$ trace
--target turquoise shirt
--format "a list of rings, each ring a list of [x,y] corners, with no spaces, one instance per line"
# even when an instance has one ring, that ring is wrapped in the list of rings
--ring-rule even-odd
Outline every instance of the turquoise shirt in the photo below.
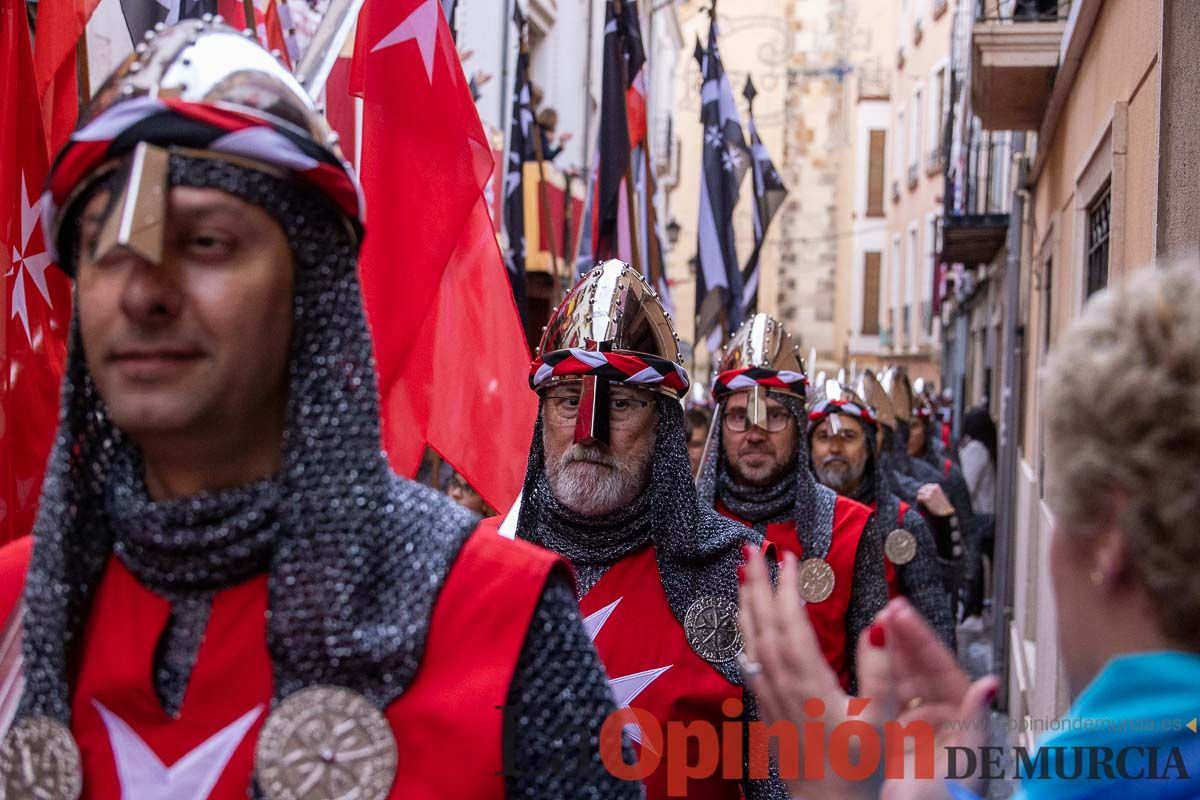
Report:
[[[1013,800],[1178,800],[1200,799],[1200,735],[1186,726],[1200,715],[1200,654],[1166,651],[1123,655],[1109,661],[1061,719],[1060,730],[1042,741],[1036,753],[1031,753],[1032,771],[1017,758],[1023,788]],[[952,785],[951,794],[956,798],[975,797]],[[1103,767],[1106,755],[1110,769]]]

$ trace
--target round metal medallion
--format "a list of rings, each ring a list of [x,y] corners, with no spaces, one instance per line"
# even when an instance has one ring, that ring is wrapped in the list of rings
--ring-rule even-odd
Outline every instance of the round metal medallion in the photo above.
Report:
[[[704,596],[693,602],[686,613],[684,622],[685,632],[689,644],[695,652],[709,662],[720,663],[732,660],[742,652],[743,644],[741,632],[737,622],[738,609],[736,603],[727,598],[716,596]]]
[[[819,603],[827,599],[832,593],[835,583],[835,574],[828,562],[821,558],[810,558],[803,561],[800,565],[799,579],[801,596],[808,603]]]
[[[900,566],[907,564],[913,560],[917,551],[917,543],[913,534],[907,530],[900,528],[891,531],[885,539],[885,553],[888,559],[894,564]]]
[[[398,759],[396,743],[387,719],[362,696],[348,689],[331,686],[313,686],[291,694],[280,703],[267,719],[258,738],[255,759],[256,780],[269,800],[386,800],[395,779]]]
[[[12,727],[0,746],[0,800],[13,800],[31,798],[42,800],[78,800],[83,786],[80,752],[68,728],[55,720],[40,716],[25,719]]]

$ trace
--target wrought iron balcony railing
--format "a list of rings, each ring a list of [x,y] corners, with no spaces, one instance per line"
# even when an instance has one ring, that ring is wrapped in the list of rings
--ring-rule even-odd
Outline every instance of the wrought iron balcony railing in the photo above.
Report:
[[[1010,22],[1015,23],[1064,21],[1068,18],[1073,0],[976,0],[976,22]]]

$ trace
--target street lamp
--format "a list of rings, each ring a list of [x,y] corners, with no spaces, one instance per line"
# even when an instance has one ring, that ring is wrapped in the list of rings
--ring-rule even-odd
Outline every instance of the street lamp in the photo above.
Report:
[[[666,225],[666,231],[669,245],[673,248],[677,243],[679,239],[681,231],[681,226],[673,216]]]

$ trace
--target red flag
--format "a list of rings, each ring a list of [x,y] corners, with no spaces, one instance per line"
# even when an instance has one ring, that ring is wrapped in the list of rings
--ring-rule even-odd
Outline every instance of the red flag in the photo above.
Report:
[[[467,479],[493,508],[506,509],[519,492],[537,402],[525,383],[529,357],[482,191],[494,168],[493,157],[438,0],[367,0],[359,19],[351,88],[363,99],[361,172],[369,217],[360,266],[365,300],[373,332],[383,403],[385,446],[398,473],[415,475],[425,445],[433,447]]]
[[[278,51],[283,62],[290,71],[293,67],[289,51],[281,22],[276,0],[269,0],[262,22],[264,28],[263,43],[270,50]]]
[[[37,85],[23,0],[0,0],[0,115],[7,123],[0,127],[0,273],[5,274],[0,333],[0,543],[31,531],[47,455],[56,426],[59,387],[64,361],[70,313],[70,287],[67,277],[52,265],[42,227],[41,191],[46,178],[48,158],[39,109]]]
[[[339,144],[345,157],[358,169],[359,165],[355,163],[357,156],[358,124],[355,105],[356,101],[349,91],[349,83],[352,59],[339,57],[335,61],[324,87],[325,97],[325,116],[330,125],[339,136]]]
[[[643,66],[633,78],[631,84],[626,93],[627,117],[631,150],[635,149],[645,140],[647,133],[646,94],[646,77],[647,69]]]
[[[44,0],[38,4],[37,31],[34,58],[37,80],[37,95],[41,103],[45,128],[49,133],[49,152],[55,153],[63,146],[75,126],[79,99],[78,94],[76,58],[76,46],[84,32],[88,20],[98,5],[100,0]]]

